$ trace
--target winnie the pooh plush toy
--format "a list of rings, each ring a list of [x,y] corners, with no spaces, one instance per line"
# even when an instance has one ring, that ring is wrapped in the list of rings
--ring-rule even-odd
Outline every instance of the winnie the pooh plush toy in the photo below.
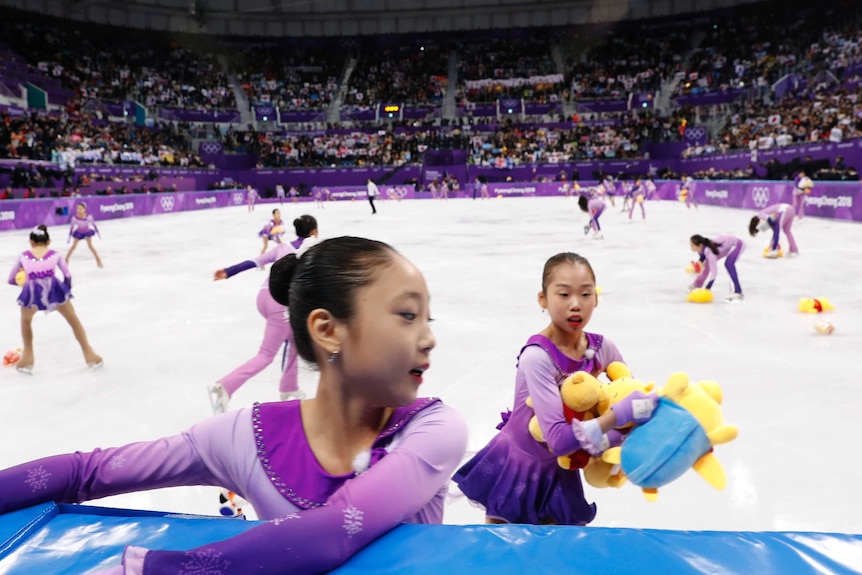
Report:
[[[573,374],[564,380],[560,387],[560,392],[563,403],[563,409],[566,420],[569,424],[575,419],[585,421],[592,419],[598,415],[598,405],[607,402],[607,398],[600,382],[589,373],[580,371]],[[570,454],[558,457],[558,463],[562,468],[571,470],[583,468],[590,459],[590,455],[584,450],[579,450]],[[528,423],[529,430],[534,439],[540,442],[545,441],[536,416],[534,415]],[[526,404],[532,407],[529,397]]]
[[[611,362],[606,371],[611,382],[602,386],[607,400],[599,403],[598,408],[599,415],[603,414],[613,405],[635,391],[648,393],[654,389],[654,382],[645,383],[632,377],[631,372],[627,366],[621,362]],[[597,488],[613,487],[617,488],[623,485],[626,480],[625,475],[622,471],[620,465],[605,461],[600,457],[591,457],[584,468],[584,479],[590,485]],[[628,424],[616,430],[625,436],[631,431],[633,424]]]
[[[606,463],[620,466],[627,479],[642,489],[647,500],[654,501],[658,499],[658,489],[681,476],[688,468],[692,468],[714,487],[720,490],[726,486],[726,476],[720,463],[713,453],[713,446],[729,442],[738,436],[738,428],[724,423],[721,405],[723,398],[721,388],[716,382],[704,381],[693,383],[685,373],[678,372],[670,376],[665,386],[659,392],[661,399],[651,419],[631,431],[622,446],[609,449],[602,454],[602,460]]]

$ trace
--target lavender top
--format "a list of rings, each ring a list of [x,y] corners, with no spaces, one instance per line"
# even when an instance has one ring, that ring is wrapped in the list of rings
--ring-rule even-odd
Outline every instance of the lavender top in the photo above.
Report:
[[[79,233],[83,233],[92,229],[95,233],[101,237],[92,215],[87,215],[87,217],[83,219],[79,218],[76,216],[72,216],[70,223],[69,238],[76,231]]]
[[[518,363],[514,401],[514,409],[531,409],[524,404],[528,396],[532,399],[533,408],[549,449],[556,455],[564,455],[582,448],[564,414],[560,386],[564,379],[576,371],[587,371],[597,375],[605,370],[608,365],[614,361],[624,361],[621,355],[614,343],[600,335],[587,333],[588,343],[588,350],[583,359],[577,360],[565,355],[549,340],[543,336],[533,336],[521,353]]]
[[[17,285],[15,279],[19,269],[23,269],[27,277],[27,282],[49,277],[55,277],[57,267],[63,273],[64,279],[67,284],[71,285],[71,275],[65,260],[62,256],[50,249],[42,258],[36,258],[29,250],[22,253],[18,258],[13,266],[8,278],[8,283],[12,285]]]
[[[757,214],[757,215],[761,220],[766,219],[771,217],[777,220],[780,215],[786,210],[791,208],[790,204],[782,203],[774,204],[766,207]]]
[[[591,216],[595,216],[604,209],[605,205],[603,200],[599,198],[595,198],[588,201],[588,211]]]
[[[0,514],[48,501],[75,503],[123,493],[174,486],[205,485],[226,487],[248,500],[265,523],[229,539],[185,551],[152,551],[137,547],[126,548],[122,566],[111,572],[129,575],[178,575],[187,566],[207,559],[211,575],[274,574],[278,573],[307,574],[331,570],[385,532],[402,523],[440,523],[449,478],[463,456],[466,445],[466,423],[458,413],[433,398],[424,398],[407,407],[396,409],[371,450],[369,469],[343,475],[330,474],[318,464],[304,433],[299,401],[265,404],[212,417],[175,436],[113,448],[48,457],[0,471]]]
[[[696,278],[694,283],[695,287],[700,287],[705,284],[715,280],[718,260],[727,257],[732,250],[743,241],[734,235],[723,235],[717,237],[712,240],[717,245],[719,254],[715,254],[707,246],[703,246],[698,253],[702,256],[702,260],[704,264],[703,268]]]

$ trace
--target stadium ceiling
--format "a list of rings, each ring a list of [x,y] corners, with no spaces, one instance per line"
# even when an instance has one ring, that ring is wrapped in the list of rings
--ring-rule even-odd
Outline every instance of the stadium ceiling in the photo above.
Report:
[[[713,10],[763,0],[399,0],[30,0],[0,0],[0,16],[4,6],[70,19],[121,26],[178,32],[201,32],[221,35],[282,37],[323,36],[344,36],[493,29],[596,23],[664,17]]]

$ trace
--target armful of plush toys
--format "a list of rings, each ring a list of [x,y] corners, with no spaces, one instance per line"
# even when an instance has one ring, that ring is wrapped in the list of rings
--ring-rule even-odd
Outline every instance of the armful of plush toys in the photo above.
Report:
[[[583,469],[586,481],[595,488],[620,487],[627,481],[641,487],[647,500],[657,501],[659,488],[673,481],[692,468],[719,491],[725,487],[726,477],[723,468],[713,453],[713,446],[732,441],[738,434],[737,428],[724,423],[721,405],[723,397],[720,386],[714,381],[691,382],[685,373],[678,372],[671,375],[664,387],[658,389],[659,403],[649,420],[641,425],[626,424],[607,434],[616,440],[597,457],[582,450],[557,459],[561,467],[572,470]],[[597,417],[636,391],[647,393],[654,390],[654,384],[634,379],[626,365],[615,361],[606,369],[611,382],[605,384],[586,372],[576,372],[564,381],[560,389],[567,420],[578,419],[584,422]],[[544,441],[537,420],[534,416],[529,423],[530,434],[538,441]]]

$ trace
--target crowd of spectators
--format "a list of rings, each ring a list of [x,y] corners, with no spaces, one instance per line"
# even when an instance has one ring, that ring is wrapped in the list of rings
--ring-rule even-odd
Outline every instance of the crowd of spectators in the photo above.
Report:
[[[251,105],[271,104],[280,108],[295,109],[325,109],[335,99],[339,77],[345,62],[345,55],[343,51],[332,49],[331,45],[315,41],[302,42],[262,41],[245,40],[241,43],[230,43],[228,47],[232,68]]]
[[[145,165],[188,167],[204,167],[204,163],[192,149],[192,142],[181,126],[173,123],[161,123],[151,127],[142,127],[127,123],[98,121],[86,113],[32,113],[14,118],[4,111],[0,116],[0,158],[50,161],[59,165],[61,170],[83,163]]]
[[[458,89],[456,97],[458,101],[475,103],[493,101],[500,99],[523,99],[531,101],[556,101],[562,96],[563,78],[559,73],[553,60],[550,40],[546,30],[514,30],[494,36],[471,35],[470,41],[458,44]]]
[[[181,36],[151,31],[143,31],[91,24],[76,23],[11,11],[4,11],[4,17],[0,23],[0,37],[5,44],[24,57],[33,72],[57,81],[76,95],[78,100],[98,99],[109,101],[136,99],[147,105],[195,109],[236,108],[236,102],[227,80],[216,59],[216,54],[206,47],[208,43],[193,35]]]
[[[434,38],[400,38],[396,41],[390,38],[378,42],[371,40],[364,40],[357,49],[357,63],[350,77],[344,103],[353,106],[369,106],[376,103],[427,104],[441,104],[448,84],[448,68],[450,45]]]
[[[587,27],[578,29],[561,45],[566,63],[566,78],[572,98],[579,99],[610,98],[625,99],[631,92],[657,92],[664,80],[673,76],[681,69],[682,57],[691,47],[691,28],[676,21],[662,23],[652,23],[631,27]]]

